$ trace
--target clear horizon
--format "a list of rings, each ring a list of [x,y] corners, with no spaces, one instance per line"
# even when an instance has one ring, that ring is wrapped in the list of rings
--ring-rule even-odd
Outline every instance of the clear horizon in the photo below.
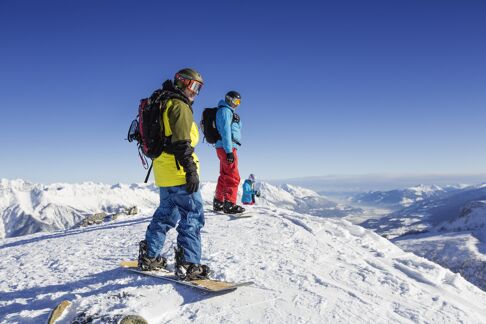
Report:
[[[297,178],[285,179],[257,179],[257,181],[267,182],[275,185],[290,184],[310,189],[325,195],[328,194],[347,193],[371,191],[385,191],[397,189],[404,189],[419,185],[436,185],[440,186],[455,185],[480,185],[486,183],[486,174],[465,174],[410,174],[406,175],[378,174],[346,175],[329,175]],[[25,178],[10,179],[4,178],[0,178],[8,181],[19,180],[45,185],[49,185],[57,183],[67,183],[69,184],[91,182],[109,185],[115,185],[119,183],[129,185],[134,184],[142,184],[143,180],[132,182],[120,182],[110,183],[99,181],[86,180],[74,182],[72,181],[65,181],[43,182]],[[203,180],[203,182],[216,182],[217,178]],[[149,184],[154,183],[149,180]]]
[[[146,172],[141,166],[135,146],[124,141],[130,123],[136,113],[139,99],[148,95],[179,69],[188,66],[199,69],[206,82],[194,105],[194,116],[198,123],[203,108],[215,106],[228,90],[240,90],[243,100],[238,110],[243,122],[243,145],[239,151],[241,178],[253,173],[260,179],[285,179],[334,174],[486,174],[486,151],[482,142],[486,135],[486,41],[486,2],[476,1],[426,3],[417,0],[404,2],[374,1],[346,1],[335,3],[312,1],[301,4],[274,2],[229,3],[224,1],[171,3],[148,1],[136,4],[122,1],[42,2],[24,0],[0,2],[0,31],[3,47],[0,63],[0,113],[4,122],[0,130],[0,178],[20,178],[42,183],[90,181],[108,183],[142,183]],[[201,161],[201,180],[215,180],[220,166],[211,145],[201,142],[195,149]]]

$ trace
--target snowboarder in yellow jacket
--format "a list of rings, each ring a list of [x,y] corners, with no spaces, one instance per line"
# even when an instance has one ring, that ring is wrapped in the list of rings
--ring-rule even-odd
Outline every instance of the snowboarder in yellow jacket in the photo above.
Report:
[[[204,216],[203,203],[199,188],[199,161],[194,151],[199,139],[198,129],[193,116],[192,104],[203,84],[203,79],[198,72],[189,68],[178,71],[175,75],[174,81],[168,80],[164,82],[162,89],[168,97],[162,118],[164,137],[170,139],[170,143],[161,155],[154,160],[154,171],[155,183],[160,189],[160,204],[153,216],[152,220],[147,229],[145,240],[140,242],[139,267],[143,270],[154,270],[165,268],[167,264],[166,258],[160,255],[168,230],[177,226],[177,246],[175,255],[176,263],[176,274],[180,279],[189,280],[208,278],[209,267],[200,264],[201,256],[201,242],[200,231],[204,224]]]

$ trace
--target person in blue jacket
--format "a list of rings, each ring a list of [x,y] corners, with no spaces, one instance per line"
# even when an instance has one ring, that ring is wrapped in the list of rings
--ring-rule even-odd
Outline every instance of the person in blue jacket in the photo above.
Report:
[[[243,188],[242,203],[245,205],[251,205],[255,204],[255,196],[260,198],[260,192],[254,189],[255,178],[254,174],[250,174],[249,178],[244,181]]]
[[[220,161],[220,173],[213,202],[213,211],[222,211],[229,214],[235,214],[244,212],[244,208],[236,204],[237,194],[240,181],[240,177],[238,167],[238,162],[237,149],[240,145],[242,124],[239,117],[235,111],[241,102],[241,95],[235,91],[230,91],[225,95],[225,99],[219,102],[216,114],[216,127],[221,138],[215,144],[217,155]]]

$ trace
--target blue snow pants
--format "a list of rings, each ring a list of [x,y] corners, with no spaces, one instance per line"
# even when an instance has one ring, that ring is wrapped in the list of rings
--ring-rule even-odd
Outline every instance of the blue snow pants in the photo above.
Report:
[[[146,239],[148,247],[147,255],[152,258],[160,254],[166,238],[166,233],[177,225],[176,229],[178,233],[177,242],[184,250],[184,256],[185,262],[199,264],[201,257],[201,242],[200,231],[205,222],[204,215],[203,203],[200,191],[190,194],[185,190],[185,185],[180,186],[166,187],[159,187],[160,191],[160,205],[156,210],[146,232]]]

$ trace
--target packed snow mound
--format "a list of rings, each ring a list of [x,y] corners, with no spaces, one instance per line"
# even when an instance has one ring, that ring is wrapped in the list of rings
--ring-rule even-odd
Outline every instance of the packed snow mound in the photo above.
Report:
[[[410,206],[415,203],[430,199],[439,198],[446,194],[463,188],[463,185],[441,187],[434,185],[419,185],[403,189],[398,189],[387,191],[372,191],[364,193],[360,193],[352,197],[351,201],[358,204],[373,206],[385,206],[391,208],[401,208]]]
[[[1,179],[0,184],[0,237],[11,237],[44,231],[49,231],[65,229],[72,227],[91,214],[102,212],[115,213],[123,209],[136,205],[141,210],[151,210],[158,204],[158,194],[156,188],[152,185],[141,185],[137,184],[129,185],[120,184],[112,185],[100,184],[89,182],[78,184],[57,183],[48,185],[35,184],[22,180],[11,180]]]
[[[405,252],[377,234],[338,218],[315,217],[275,207],[254,206],[250,209],[254,217],[238,220],[226,215],[206,213],[206,224],[202,231],[203,263],[211,265],[216,279],[231,281],[255,281],[253,286],[243,287],[224,295],[209,294],[149,277],[131,273],[118,267],[120,260],[137,258],[137,244],[144,236],[151,214],[137,215],[130,219],[61,232],[36,234],[0,240],[0,279],[0,323],[46,323],[49,311],[63,299],[73,303],[59,323],[116,323],[123,315],[138,314],[146,318],[149,323],[401,323],[458,323],[486,323],[486,293],[464,280],[461,276],[413,254]],[[162,253],[169,258],[169,267],[173,269],[173,248],[176,243],[176,230],[171,230]]]

